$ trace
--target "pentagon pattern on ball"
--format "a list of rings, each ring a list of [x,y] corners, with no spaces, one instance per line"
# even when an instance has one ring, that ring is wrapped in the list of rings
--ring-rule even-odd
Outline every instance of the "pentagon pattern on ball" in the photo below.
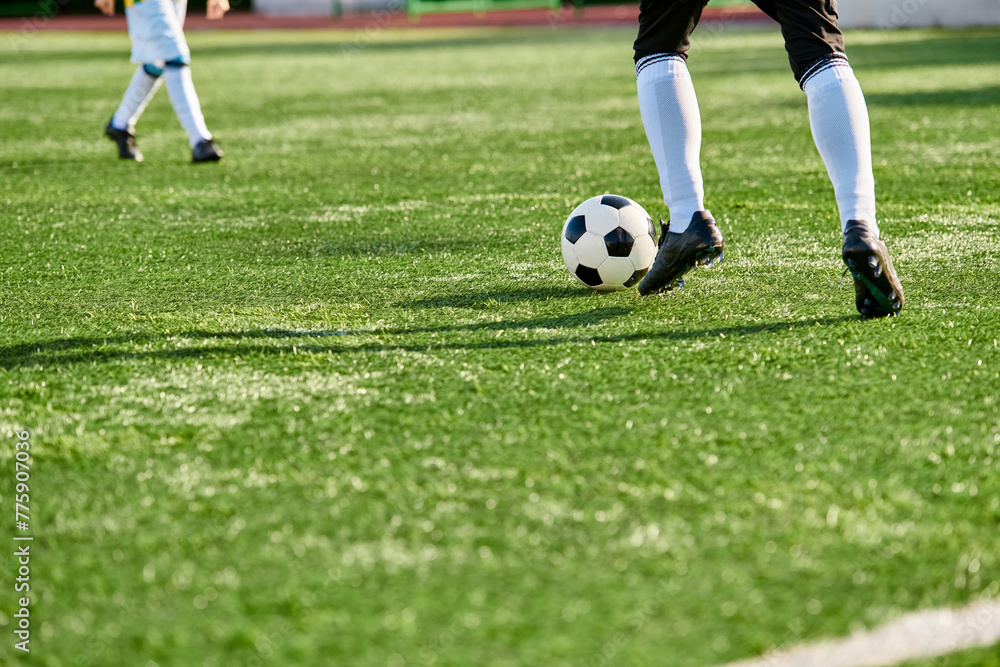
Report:
[[[604,241],[609,257],[629,257],[636,239],[627,231],[620,227],[618,227],[604,236]]]
[[[569,243],[576,243],[579,239],[587,230],[585,216],[581,215],[577,215],[572,217],[567,221],[565,229],[565,238],[571,242]]]
[[[598,270],[587,266],[579,265],[574,273],[574,274],[581,282],[590,287],[597,288],[602,284],[603,280]]]
[[[612,291],[634,286],[648,271],[656,254],[656,233],[650,216],[636,202],[619,195],[607,194],[590,198],[575,208],[563,225],[561,247],[565,265],[575,280],[596,291]]]
[[[605,195],[601,197],[600,202],[603,205],[612,207],[619,210],[630,206],[634,204],[630,199],[617,195]]]

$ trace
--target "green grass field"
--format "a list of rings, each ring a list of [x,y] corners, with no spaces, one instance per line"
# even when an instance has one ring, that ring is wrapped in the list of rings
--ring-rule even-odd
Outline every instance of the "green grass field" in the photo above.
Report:
[[[1000,115],[1000,31],[850,33],[847,48],[870,105],[881,224],[907,295],[900,318],[863,322],[854,309],[850,276],[843,280],[836,206],[777,30],[706,29],[689,60],[704,118],[703,165],[709,204],[727,238],[726,261],[668,298],[589,293],[572,282],[558,252],[560,225],[577,202],[604,191],[630,195],[657,217],[665,214],[635,95],[630,29],[560,29],[190,34],[195,78],[208,122],[227,155],[220,165],[191,165],[186,139],[162,90],[138,126],[144,164],[119,162],[102,131],[132,73],[125,34],[0,35],[0,440],[3,552],[0,664],[53,666],[484,665],[705,667],[884,623],[914,609],[963,605],[1000,594]],[[14,432],[31,432],[31,655],[14,652]],[[997,647],[914,663],[910,667],[998,665]]]

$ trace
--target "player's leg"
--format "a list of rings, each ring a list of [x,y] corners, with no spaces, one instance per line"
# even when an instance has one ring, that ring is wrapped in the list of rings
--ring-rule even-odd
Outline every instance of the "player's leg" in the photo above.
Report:
[[[223,156],[214,143],[213,138],[206,125],[202,113],[198,96],[194,86],[189,64],[182,61],[168,61],[165,65],[165,75],[167,90],[175,112],[182,126],[188,134],[192,150],[192,154],[194,162],[216,161]]]
[[[709,212],[704,209],[703,183],[700,166],[701,124],[696,94],[686,65],[686,55],[690,45],[689,36],[699,20],[707,0],[640,0],[639,34],[634,45],[639,103],[643,124],[657,168],[664,200],[669,210],[669,225],[661,223],[660,247],[653,266],[639,285],[639,292],[646,294],[682,287],[684,273],[699,264],[709,264],[722,254],[723,244],[722,238]]]
[[[182,126],[188,134],[194,162],[207,162],[218,161],[223,155],[214,142],[213,137],[206,124],[201,109],[200,101],[194,86],[190,66],[190,56],[185,43],[185,52],[178,57],[167,60],[165,77],[168,92],[175,112]],[[183,41],[182,28],[186,13],[186,0],[177,0],[171,3],[177,31]]]
[[[778,15],[794,75],[807,96],[811,128],[816,145],[827,168],[835,190],[843,229],[849,220],[859,219],[868,221],[876,233],[874,181],[871,157],[871,144],[868,113],[862,91],[844,52],[843,38],[837,26],[836,5],[826,0],[776,0]]]
[[[161,84],[163,70],[151,64],[144,64],[137,69],[123,97],[121,104],[106,127],[105,132],[118,146],[120,158],[142,161],[143,157],[135,143],[135,126],[141,115]]]
[[[761,4],[770,4],[780,24],[795,77],[806,94],[813,137],[833,185],[839,210],[844,238],[843,258],[854,278],[857,310],[867,317],[894,315],[902,308],[903,293],[877,224],[869,119],[863,93],[844,52],[843,38],[837,23],[836,3],[830,0],[762,0]]]
[[[162,83],[163,69],[151,64],[144,64],[137,69],[123,97],[121,104],[111,120],[111,125],[118,129],[134,132],[136,123]]]
[[[167,0],[144,0],[126,7],[132,46],[132,62],[163,64],[163,77],[171,102],[182,126],[188,134],[194,161],[213,161],[221,158],[221,153],[215,148],[211,133],[207,129],[190,73],[190,50],[184,37],[182,25],[186,10],[186,2]]]
[[[681,233],[687,226],[693,214],[703,208],[703,184],[700,166],[701,124],[697,98],[686,64],[690,33],[697,23],[707,0],[644,0],[640,4],[639,34],[635,44],[635,54],[639,105],[643,123],[659,174],[664,200],[670,211],[670,229]]]
[[[154,28],[154,16],[147,8],[135,5],[131,0],[126,0],[125,10],[129,34],[132,45],[132,62],[139,64],[119,107],[105,128],[105,134],[118,144],[120,158],[140,161],[144,158],[135,144],[135,124],[161,83],[162,70],[152,64],[158,57],[150,47],[152,40],[150,36]]]

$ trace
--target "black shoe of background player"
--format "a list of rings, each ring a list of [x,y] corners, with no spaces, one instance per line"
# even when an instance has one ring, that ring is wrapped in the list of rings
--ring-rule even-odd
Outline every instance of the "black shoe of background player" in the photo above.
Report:
[[[863,221],[851,220],[847,224],[844,234],[843,260],[854,281],[856,296],[856,309],[866,318],[897,316],[903,305],[904,297],[901,285],[895,271],[885,243],[871,231],[867,223]]]
[[[212,139],[206,139],[197,143],[192,150],[192,162],[196,163],[211,162],[218,162],[223,156],[223,152],[217,147]]]
[[[724,243],[722,235],[710,213],[706,211],[698,211],[692,217],[689,227],[682,233],[669,232],[669,226],[661,221],[661,234],[659,242],[659,248],[652,267],[638,286],[638,291],[644,295],[677,289],[684,285],[683,277],[686,272],[700,265],[712,267],[717,259],[720,263],[723,258]]]
[[[136,146],[134,133],[128,130],[122,130],[114,127],[110,120],[105,129],[105,134],[117,144],[120,159],[133,160],[139,162],[143,161],[143,155]]]

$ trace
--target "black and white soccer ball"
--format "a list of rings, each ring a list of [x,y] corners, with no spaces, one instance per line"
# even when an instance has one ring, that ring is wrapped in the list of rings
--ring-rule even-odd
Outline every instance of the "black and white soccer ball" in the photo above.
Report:
[[[634,201],[620,195],[606,194],[587,199],[572,211],[563,227],[561,244],[563,259],[572,276],[582,284],[599,291],[613,291],[635,286],[648,271],[656,255],[656,233],[652,220],[646,211]]]

